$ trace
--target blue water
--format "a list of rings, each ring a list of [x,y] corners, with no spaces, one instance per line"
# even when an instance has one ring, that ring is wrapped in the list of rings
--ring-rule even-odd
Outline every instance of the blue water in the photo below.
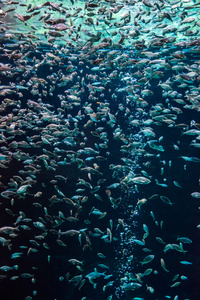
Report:
[[[112,128],[108,122],[108,117],[86,127],[84,126],[90,118],[84,111],[83,107],[88,100],[89,92],[87,86],[88,82],[86,74],[90,74],[92,66],[86,63],[81,67],[77,64],[78,82],[85,78],[85,90],[81,95],[81,105],[65,111],[63,116],[59,117],[60,102],[57,96],[64,93],[74,85],[73,81],[62,87],[56,85],[52,96],[42,97],[42,103],[53,105],[50,110],[61,119],[63,128],[65,120],[69,119],[71,130],[75,128],[73,118],[77,118],[80,109],[82,118],[77,121],[78,132],[75,138],[73,146],[67,146],[60,141],[58,145],[38,144],[37,148],[33,147],[20,149],[34,158],[40,167],[40,172],[35,173],[35,181],[24,198],[16,197],[13,207],[7,199],[1,199],[1,226],[12,225],[21,211],[33,221],[27,224],[31,230],[20,230],[20,234],[12,240],[11,250],[1,246],[1,266],[18,264],[18,271],[12,270],[0,281],[1,299],[26,299],[30,295],[33,299],[56,300],[87,299],[105,299],[112,294],[114,299],[133,299],[139,297],[149,300],[154,299],[162,300],[169,296],[173,299],[178,294],[180,299],[199,300],[199,277],[198,273],[199,257],[199,230],[195,227],[199,224],[198,199],[191,198],[191,193],[198,190],[199,163],[187,163],[179,156],[199,157],[199,149],[189,146],[194,136],[183,135],[181,129],[175,126],[171,127],[163,123],[160,127],[154,123],[150,125],[158,137],[162,137],[162,145],[166,151],[160,152],[150,149],[147,143],[148,139],[139,133],[138,127],[131,127],[129,117],[125,112],[128,109],[135,120],[147,120],[152,107],[158,103],[168,106],[156,79],[150,80],[153,96],[146,97],[149,105],[139,112],[134,102],[128,102],[124,91],[116,93],[116,89],[126,87],[126,83],[116,78],[106,87],[101,97],[101,92],[96,92],[97,100],[92,102],[93,111],[98,111],[98,96],[101,103],[109,103],[110,113],[116,116],[117,122]],[[83,187],[76,184],[81,178],[89,182],[93,188],[98,185],[98,180],[102,178],[106,179],[97,192],[103,201],[96,200],[90,188],[86,187],[83,195],[89,197],[87,202],[81,204],[82,208],[76,223],[65,221],[59,225],[59,210],[67,217],[76,213],[76,208],[64,202],[51,203],[49,199],[57,193],[52,182],[58,174],[68,178],[65,182],[58,179],[56,185],[69,199],[78,194],[76,190]],[[121,161],[122,156],[131,159],[134,163],[130,167],[135,175],[144,170],[151,176],[151,184],[117,188],[111,191],[113,199],[120,198],[119,206],[113,207],[105,191],[109,185],[122,180],[127,175],[127,171],[114,171],[111,165],[126,165]],[[84,140],[82,132],[87,139],[85,146],[99,151],[99,155],[108,158],[104,161],[91,160],[86,164],[92,167],[94,162],[98,164],[99,170],[103,175],[91,175],[91,181],[86,172],[82,171],[75,159],[72,164],[63,150],[76,152],[82,149],[81,144]],[[96,268],[101,272],[105,271],[98,266],[99,262],[105,264],[110,268],[105,273],[114,275],[110,279],[98,278],[93,286],[87,279],[81,289],[68,281],[79,273],[84,277]],[[112,136],[118,125],[128,142],[143,141],[145,150],[155,156],[135,155],[130,151],[123,153],[120,149],[126,144]],[[61,246],[55,241],[58,237],[58,230],[65,231],[72,229],[80,230],[86,228],[92,245],[83,251],[84,242],[79,242],[77,236],[70,237],[64,236],[60,237],[67,247]],[[137,274],[143,272],[149,267],[155,272],[142,278],[142,287],[134,291],[121,291],[122,282],[127,282],[128,273]],[[23,160],[13,157],[7,169],[1,169],[2,181],[6,186],[14,175],[24,176],[19,170],[25,170]],[[156,241],[155,237],[160,237],[167,243],[177,243],[176,238],[180,236],[189,237],[194,243],[184,245],[185,254],[175,251],[163,252],[164,246]],[[199,111],[186,109],[176,102],[175,106],[182,109],[183,113],[177,115],[176,124],[184,123],[190,125],[191,120],[199,121]],[[106,229],[110,227],[110,219],[113,223],[112,236],[117,239],[108,244],[100,238],[93,236],[95,228],[100,228],[106,235]],[[99,143],[99,139],[90,133],[102,126],[107,134],[108,148],[95,148],[95,143]],[[43,217],[47,231],[44,240],[37,240],[40,246],[35,246],[29,242],[43,232],[32,224]],[[149,231],[145,246],[152,251],[146,254],[140,245],[132,243],[132,236],[141,240],[144,233],[143,224],[148,225]],[[22,126],[23,134],[15,136],[14,140],[19,142],[27,139],[35,134],[34,127],[30,128]],[[30,89],[24,91],[21,100],[21,108],[27,109],[28,99],[38,101],[38,95],[30,95]],[[50,71],[47,65],[39,68],[39,77],[45,79],[54,72],[58,73],[58,65]],[[42,130],[50,123],[42,120],[40,110],[28,108],[41,121],[34,124]],[[50,155],[49,166],[51,160],[56,161],[52,166],[56,169],[47,169],[44,163],[36,157],[45,154]],[[187,276],[188,280],[176,279],[182,283],[175,288],[170,287],[173,283],[172,278],[177,274]],[[67,261],[73,257],[83,262],[83,272],[79,270]],[[106,217],[101,219],[90,213],[93,207],[107,213]],[[155,257],[151,264],[141,266],[144,256],[154,253]],[[153,194],[165,195],[174,205],[168,205],[156,197],[150,199]],[[122,69],[122,73],[132,75],[136,70],[135,66]],[[23,251],[23,256],[15,260],[10,259],[11,253]],[[165,272],[160,266],[160,258],[164,259],[169,272]],[[172,77],[172,71],[163,71],[164,80]],[[35,280],[19,276],[24,273],[34,274]],[[136,207],[138,200],[144,198],[148,199],[140,208]],[[2,113],[6,115],[12,112],[18,115],[12,106]],[[192,64],[194,56],[187,54],[187,64]],[[180,265],[181,260],[191,261],[192,265]],[[107,258],[102,260],[96,255],[101,251]],[[26,254],[29,248],[36,248],[38,252]],[[8,84],[9,79],[2,75],[2,84]],[[42,196],[38,199],[33,195],[42,190]],[[108,68],[105,72],[105,78],[114,70]],[[167,188],[157,185],[155,179],[160,183],[167,184]],[[147,290],[147,286],[154,287],[154,294]],[[118,219],[122,219],[125,223],[124,227],[119,225]],[[114,282],[103,291],[103,287],[110,281]],[[11,209],[14,215],[7,214],[5,208]],[[44,49],[40,49],[40,53],[36,56],[40,59]],[[32,202],[39,202],[41,207],[34,206]],[[68,65],[68,58],[64,57],[63,63]],[[184,97],[186,90],[178,90]],[[150,211],[154,212],[156,223],[152,217]],[[174,181],[178,182],[182,188],[175,186]],[[19,275],[18,279],[10,280],[15,275]],[[179,150],[174,149],[174,144],[179,145]],[[26,246],[26,250],[19,250],[21,246]],[[124,109],[120,111],[119,104],[123,105]],[[11,153],[18,151],[11,147]],[[6,138],[11,134],[4,132]],[[4,63],[10,63],[6,57]],[[57,163],[66,160],[66,164]],[[164,222],[161,230],[160,222]],[[102,76],[97,70],[96,75]],[[56,147],[62,151],[56,152]],[[86,158],[87,154],[79,157]],[[161,176],[161,167],[164,172]],[[198,82],[193,83],[198,87]],[[48,81],[47,91],[50,85]]]

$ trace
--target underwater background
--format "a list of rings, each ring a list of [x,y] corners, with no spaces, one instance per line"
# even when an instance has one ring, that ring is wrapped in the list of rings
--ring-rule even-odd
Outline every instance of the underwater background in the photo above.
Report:
[[[166,299],[181,300],[200,300],[199,256],[200,242],[199,202],[200,196],[199,157],[200,139],[200,91],[199,87],[200,75],[199,2],[195,1],[114,1],[110,0],[102,1],[11,1],[0,2],[0,190],[0,299],[85,300],[111,299],[160,300]]]

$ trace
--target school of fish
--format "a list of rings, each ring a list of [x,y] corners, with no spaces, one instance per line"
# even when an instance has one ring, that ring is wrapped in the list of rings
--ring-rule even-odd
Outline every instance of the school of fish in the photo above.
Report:
[[[70,299],[91,300],[132,299],[137,300],[148,299],[199,300],[186,292],[182,292],[190,279],[189,275],[194,267],[193,254],[194,236],[198,236],[200,225],[198,210],[200,195],[198,170],[200,161],[199,151],[200,147],[200,42],[199,31],[200,23],[199,2],[187,0],[87,0],[45,1],[1,0],[0,7],[0,189],[1,218],[0,225],[0,288],[9,281],[10,290],[18,284],[23,287],[19,298],[16,291],[12,299],[41,299],[48,300]],[[52,276],[52,288],[49,284],[46,298],[40,289],[46,276]],[[192,232],[187,229],[193,217]]]

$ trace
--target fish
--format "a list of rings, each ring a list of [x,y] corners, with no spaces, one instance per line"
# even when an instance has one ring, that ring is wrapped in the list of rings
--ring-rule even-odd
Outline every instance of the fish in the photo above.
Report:
[[[196,157],[193,157],[181,156],[181,158],[188,162],[194,162],[199,163],[200,161],[200,159]]]
[[[87,274],[85,277],[89,279],[88,280],[93,284],[93,280],[94,280],[102,276],[106,277],[105,276],[105,272],[102,273],[98,272],[96,268],[94,268],[94,271]]]
[[[179,286],[181,283],[182,282],[176,282],[169,287],[173,288]]]
[[[1,32],[0,93],[0,177],[1,211],[0,245],[6,257],[6,265],[0,266],[2,282],[10,280],[7,299],[18,279],[20,294],[17,289],[14,297],[29,300],[42,293],[40,284],[29,295],[22,287],[27,280],[34,284],[39,280],[39,273],[59,281],[55,288],[44,281],[45,298],[50,298],[65,286],[66,294],[81,294],[82,300],[96,297],[97,293],[107,299],[128,297],[129,293],[136,300],[148,299],[149,295],[158,292],[151,278],[155,275],[164,288],[160,291],[160,298],[183,298],[186,276],[190,284],[190,272],[183,273],[188,263],[196,266],[194,254],[196,239],[187,237],[184,216],[190,215],[187,225],[188,230],[195,226],[199,229],[192,216],[199,208],[187,204],[188,197],[199,199],[198,154],[200,136],[199,111],[200,104],[199,73],[199,21],[197,15],[199,3],[152,1],[147,0],[122,2],[111,0],[102,2],[64,1],[46,1],[39,3],[12,1],[2,1],[0,11]],[[173,260],[167,258],[174,255],[181,266],[182,273],[175,275]],[[165,289],[181,286],[173,296],[165,295]],[[183,261],[183,253],[186,258],[190,256],[191,261]],[[143,269],[146,263],[151,263],[151,268]],[[178,221],[180,226],[170,226]],[[52,268],[56,271],[51,274],[48,270]],[[18,261],[13,267],[13,259]],[[43,265],[40,258],[44,256]]]
[[[9,235],[13,233],[14,233],[15,230],[19,231],[19,227],[17,226],[18,227],[4,226],[0,228],[0,233],[9,234]]]
[[[186,261],[180,261],[181,264],[186,265],[192,265],[192,262]]]
[[[75,276],[69,280],[69,283],[71,283],[75,285],[79,285],[82,279],[82,275],[77,275]]]
[[[192,242],[192,240],[186,237],[177,237],[177,241],[181,242],[182,243],[191,244]]]
[[[161,267],[167,272],[169,272],[169,270],[167,270],[164,259],[161,258],[160,262],[161,260]]]
[[[199,197],[200,199],[200,192],[194,192],[190,194],[192,195],[191,196],[198,199]]]
[[[75,236],[80,234],[80,231],[71,229],[72,230],[68,230],[64,232],[59,231],[59,236],[62,235],[71,236]]]
[[[126,290],[124,291],[130,290],[134,290],[139,288],[143,286],[142,285],[138,283],[131,282],[129,283],[126,284],[126,283],[121,286],[122,290]]]
[[[160,196],[160,199],[165,203],[170,205],[174,205],[173,204],[169,198],[165,196]]]
[[[148,257],[147,255],[141,263],[142,265],[145,264],[149,263],[153,260],[155,256],[153,255],[148,255]]]
[[[139,184],[148,184],[152,181],[150,179],[142,176],[138,176],[138,177],[131,178],[130,180],[132,183]]]

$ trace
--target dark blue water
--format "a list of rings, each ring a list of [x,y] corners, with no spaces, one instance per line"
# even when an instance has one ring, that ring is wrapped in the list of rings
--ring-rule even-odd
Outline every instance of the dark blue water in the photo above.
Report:
[[[18,151],[27,153],[36,160],[34,164],[39,165],[40,171],[35,174],[35,182],[24,198],[16,197],[12,206],[10,200],[1,198],[1,227],[7,225],[12,226],[21,211],[33,221],[29,223],[20,223],[29,226],[31,230],[22,230],[11,242],[11,249],[1,246],[0,266],[18,264],[18,269],[1,274],[7,277],[0,280],[1,299],[18,300],[31,296],[35,299],[49,300],[54,299],[60,300],[83,299],[105,299],[112,294],[114,299],[132,299],[136,297],[163,300],[167,294],[172,300],[178,294],[180,299],[199,300],[199,230],[195,227],[199,224],[198,199],[191,198],[191,193],[199,189],[199,164],[191,162],[187,163],[180,156],[199,157],[199,149],[189,146],[194,136],[183,135],[183,130],[175,126],[171,127],[163,123],[159,127],[154,123],[150,125],[158,137],[163,137],[162,142],[165,152],[159,152],[148,147],[147,138],[138,133],[140,129],[129,125],[129,115],[124,112],[128,110],[135,120],[146,120],[152,107],[158,103],[167,106],[157,79],[150,79],[151,89],[155,95],[147,97],[148,104],[141,113],[135,104],[126,102],[126,92],[115,93],[117,88],[124,88],[125,84],[116,77],[105,89],[99,101],[103,103],[109,103],[110,113],[116,116],[117,122],[112,128],[108,122],[108,118],[94,122],[88,127],[84,126],[90,118],[83,110],[89,95],[88,82],[86,75],[91,73],[91,66],[87,61],[81,68],[76,63],[79,83],[85,78],[85,90],[80,95],[81,105],[65,111],[59,118],[60,101],[57,96],[70,89],[76,82],[69,82],[66,86],[60,87],[56,83],[53,96],[41,97],[44,104],[52,104],[50,110],[57,116],[65,127],[64,123],[68,118],[70,131],[76,127],[71,117],[76,118],[80,110],[82,118],[78,122],[78,130],[72,146],[66,146],[60,137],[59,152],[54,151],[57,146],[39,143],[37,147],[22,148]],[[75,189],[83,187],[76,184],[80,178],[86,180],[94,187],[98,185],[98,180],[102,178],[107,180],[100,185],[98,193],[104,201],[97,200],[89,188],[85,188],[84,195],[89,197],[87,202],[81,204],[82,210],[78,217],[78,222],[72,223],[65,220],[60,225],[59,210],[67,217],[76,213],[76,208],[63,201],[54,203],[48,200],[57,193],[51,181],[55,179],[55,173],[67,177],[66,182],[58,180],[56,185],[69,199],[77,194]],[[103,176],[91,174],[91,181],[85,172],[81,170],[76,159],[72,163],[65,151],[79,151],[84,140],[82,133],[87,137],[85,146],[95,149],[95,143],[99,143],[99,138],[92,135],[90,131],[95,131],[99,127],[104,127],[108,140],[108,148],[98,148],[99,155],[106,157],[105,161],[92,160],[86,164],[91,167],[96,161]],[[127,171],[114,171],[110,165],[126,165],[121,161],[122,156],[131,159],[135,162],[131,168],[135,174],[140,174],[142,169],[152,176],[150,185],[138,185],[138,191],[132,186],[112,190],[112,198],[120,198],[119,205],[113,208],[106,192],[108,186],[123,179],[127,175]],[[156,155],[150,157],[140,154],[135,156],[129,151],[124,154],[121,150],[124,143],[119,139],[113,138],[113,131],[119,126],[128,142],[137,141],[144,141],[144,150]],[[94,281],[98,284],[92,285],[87,278],[81,289],[69,282],[72,277],[82,273],[83,278],[97,267],[100,272],[105,271],[98,267],[99,262],[105,264],[110,268],[105,272],[114,276],[104,281],[103,276]],[[142,278],[142,287],[135,291],[123,292],[120,287],[127,273],[139,274],[148,268],[153,268],[154,273]],[[80,245],[77,236],[61,238],[66,247],[59,245],[56,241],[58,237],[58,230],[65,231],[72,229],[78,230],[86,228],[92,245],[83,251],[84,242]],[[25,169],[22,159],[18,159],[13,155],[7,169],[1,168],[2,182],[6,187],[11,177],[18,175],[26,178],[18,172]],[[142,227],[144,223],[149,227],[149,233],[145,247],[151,249],[155,257],[151,264],[141,266],[141,262],[148,253],[144,253],[141,246],[131,243],[131,235],[141,240],[144,233]],[[156,241],[155,237],[160,237],[167,243],[177,243],[176,238],[182,236],[189,237],[194,243],[184,245],[185,254],[170,250],[166,253],[163,252],[164,246]],[[199,111],[186,109],[178,103],[174,104],[184,112],[177,115],[176,124],[184,123],[189,126],[191,120],[199,121]],[[99,228],[105,233],[110,226],[110,220],[114,221],[112,235],[117,239],[108,244],[101,239],[93,236],[95,228]],[[46,234],[44,240],[37,240],[39,246],[32,245],[30,241],[43,232],[32,224],[41,217],[45,220]],[[15,141],[19,142],[27,139],[35,134],[34,129],[24,125],[20,128],[25,132],[14,137]],[[27,109],[28,99],[38,101],[38,95],[33,96],[29,89],[24,91],[21,100],[21,109]],[[34,124],[42,131],[50,122],[43,121],[40,109],[30,108],[28,110],[42,122]],[[58,66],[54,66],[50,72],[48,65],[38,68],[38,76],[45,79],[54,72],[58,72]],[[46,168],[42,160],[36,158],[44,154],[44,148],[47,154],[54,163],[55,170]],[[188,280],[180,280],[182,284],[174,288],[170,287],[173,283],[172,278],[177,274],[187,276]],[[78,271],[68,260],[74,258],[84,262],[82,272]],[[107,212],[106,218],[100,219],[95,215],[90,214],[92,207],[98,208],[102,212]],[[173,205],[166,205],[158,197],[150,198],[155,194],[164,195],[170,199]],[[18,116],[18,112],[11,105],[1,115],[11,114]],[[10,255],[16,252],[24,252],[21,258],[11,260]],[[123,73],[133,74],[137,69],[133,66],[122,70]],[[145,205],[136,208],[137,201],[143,198],[149,199]],[[34,274],[35,280],[19,277],[22,273]],[[169,272],[165,272],[160,266],[160,258],[164,259]],[[173,74],[169,70],[163,71],[164,79],[171,78]],[[2,74],[1,84],[6,85],[11,80]],[[99,106],[98,101],[92,101],[91,107],[96,112]],[[192,265],[180,265],[181,260],[192,261]],[[187,55],[187,64],[193,64],[193,56]],[[118,226],[118,219],[124,219],[125,227]],[[96,255],[101,251],[107,258],[103,260]],[[167,184],[166,188],[156,185],[155,178],[158,182]],[[37,253],[27,253],[30,248],[37,248]],[[42,191],[42,196],[37,199],[33,194]],[[108,68],[104,75],[108,77],[113,70]],[[148,291],[147,286],[154,287],[154,294]],[[68,65],[68,57],[63,57],[63,64]],[[103,291],[103,287],[110,281],[114,282]],[[13,216],[6,212],[5,208],[12,209]],[[40,59],[44,49],[40,49],[40,53],[35,55]],[[182,188],[176,187],[172,181],[177,181]],[[157,225],[150,214],[151,210],[154,213]],[[23,77],[22,73],[12,78],[13,83],[17,77]],[[29,122],[26,110],[23,118]],[[39,202],[42,206],[36,207],[33,202]],[[16,280],[11,280],[12,276],[20,275]],[[179,150],[174,150],[174,144],[179,145]],[[182,93],[184,100],[185,90],[177,90]],[[119,104],[124,106],[124,110],[119,110]],[[65,165],[57,163],[66,159]],[[11,148],[11,153],[15,153],[17,149]],[[26,82],[31,78],[31,74],[26,77]],[[5,137],[9,137],[10,133],[4,132]],[[32,296],[33,291],[37,291],[37,296]],[[101,93],[96,91],[97,100]],[[19,250],[21,245],[28,248]],[[48,80],[47,92],[51,84]],[[79,157],[85,160],[86,154]],[[13,63],[5,59],[4,63]],[[43,243],[49,245],[47,250]],[[165,169],[161,176],[161,168]],[[159,226],[163,221],[163,229]],[[103,76],[97,71],[97,76]],[[132,254],[132,261],[128,261]],[[2,142],[2,147],[7,144]]]

